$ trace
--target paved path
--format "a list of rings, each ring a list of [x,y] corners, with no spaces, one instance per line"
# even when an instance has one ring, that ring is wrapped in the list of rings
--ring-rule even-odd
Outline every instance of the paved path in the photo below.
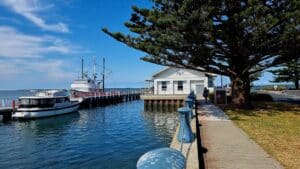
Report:
[[[217,107],[211,104],[203,104],[198,112],[198,116],[199,122],[202,125],[200,130],[202,141],[202,146],[208,150],[204,155],[205,165],[205,169],[278,169],[283,168],[280,164],[271,157],[258,145],[252,140],[239,128],[230,120],[224,112]]]

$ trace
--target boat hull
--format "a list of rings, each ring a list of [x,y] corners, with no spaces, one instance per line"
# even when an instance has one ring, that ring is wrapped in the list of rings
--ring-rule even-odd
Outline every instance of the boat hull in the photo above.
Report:
[[[79,104],[75,104],[70,106],[65,107],[55,108],[40,110],[23,110],[25,109],[17,110],[12,116],[13,118],[22,119],[29,119],[40,118],[54,116],[71,113],[77,111],[79,107]]]

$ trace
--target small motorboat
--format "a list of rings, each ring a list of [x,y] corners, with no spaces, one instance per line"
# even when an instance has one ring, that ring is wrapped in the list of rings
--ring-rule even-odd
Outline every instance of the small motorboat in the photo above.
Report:
[[[79,107],[79,102],[70,100],[69,93],[65,90],[49,90],[47,91],[39,92],[35,95],[37,96],[32,96],[20,97],[19,100],[19,104],[16,112],[14,112],[12,116],[13,118],[22,119],[26,119],[39,118],[58,115],[70,113],[77,111]]]

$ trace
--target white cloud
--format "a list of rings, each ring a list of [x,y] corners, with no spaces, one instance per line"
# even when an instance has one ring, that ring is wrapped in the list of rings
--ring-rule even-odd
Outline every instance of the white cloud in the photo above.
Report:
[[[66,61],[54,59],[36,59],[30,58],[32,59],[9,59],[9,64],[7,64],[7,60],[0,60],[0,74],[2,81],[9,80],[21,82],[19,78],[31,80],[40,81],[39,83],[52,82],[69,81],[74,78],[76,74],[74,72],[70,72],[66,71],[66,65],[70,65]]]
[[[72,45],[68,42],[62,39],[56,37],[50,36],[41,36],[27,35],[22,33],[11,27],[5,26],[0,26],[0,37],[1,41],[0,46],[0,57],[20,58],[29,57],[39,57],[45,54],[50,53],[68,54],[76,52],[74,45]]]
[[[41,5],[41,3],[37,0],[1,0],[0,3],[8,7],[15,12],[23,16],[32,22],[39,27],[45,30],[49,31],[65,33],[71,32],[70,31],[67,25],[63,23],[59,22],[54,24],[49,24],[37,14],[37,13],[45,10],[52,7],[52,5]]]

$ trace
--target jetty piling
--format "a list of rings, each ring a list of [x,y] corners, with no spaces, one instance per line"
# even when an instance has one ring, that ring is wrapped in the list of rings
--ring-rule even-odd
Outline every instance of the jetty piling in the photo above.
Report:
[[[81,100],[81,108],[89,108],[93,107],[102,106],[113,104],[121,103],[123,102],[127,102],[140,99],[140,93],[142,93],[138,91],[124,92],[116,91],[113,91],[109,92],[96,92],[92,94],[86,94],[82,93],[78,94],[74,93],[71,98],[73,100]]]
[[[16,105],[17,107],[15,100],[14,100],[11,98],[1,98],[0,101],[0,114],[2,117],[2,121],[5,122],[10,121],[12,118],[12,114],[15,110],[16,112]]]

